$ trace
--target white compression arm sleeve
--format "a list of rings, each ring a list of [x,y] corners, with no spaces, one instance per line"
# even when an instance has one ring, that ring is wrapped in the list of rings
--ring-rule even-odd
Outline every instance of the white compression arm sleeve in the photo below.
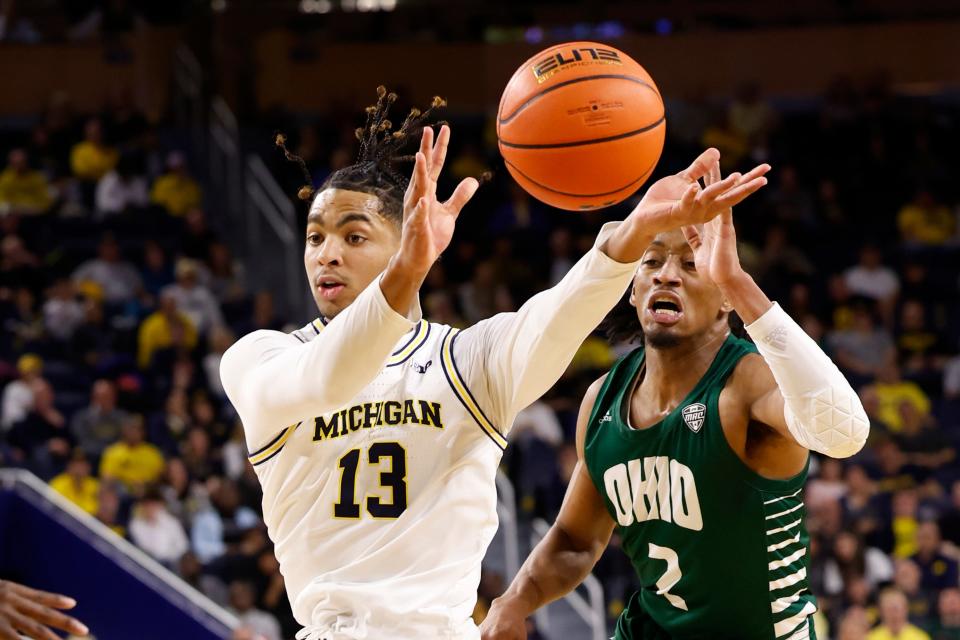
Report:
[[[785,400],[784,413],[788,430],[799,444],[809,449],[836,458],[851,457],[863,447],[869,431],[869,421],[857,394],[833,362],[787,313],[775,302],[771,308],[746,328],[769,367]]]

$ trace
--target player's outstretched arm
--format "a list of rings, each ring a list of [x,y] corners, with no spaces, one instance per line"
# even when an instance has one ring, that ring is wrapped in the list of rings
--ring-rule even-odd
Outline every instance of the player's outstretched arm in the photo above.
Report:
[[[413,304],[420,287],[433,263],[450,242],[459,212],[477,189],[477,181],[470,177],[462,182],[447,201],[437,200],[436,182],[443,164],[450,135],[449,128],[444,125],[434,145],[432,129],[425,129],[412,180],[404,200],[404,215],[400,246],[381,276],[376,279],[314,339],[305,344],[293,336],[275,331],[257,331],[243,337],[224,354],[219,371],[224,388],[243,421],[248,446],[252,452],[268,443],[284,428],[308,416],[318,416],[341,408],[377,375],[399,340],[419,319],[419,307]]]
[[[744,382],[738,392],[742,395],[751,419],[770,426],[783,436],[805,448],[838,458],[853,456],[864,446],[869,432],[869,421],[856,392],[837,367],[823,351],[784,310],[770,300],[740,264],[737,252],[732,210],[728,209],[704,225],[684,227],[685,236],[694,252],[697,270],[715,283],[742,319],[762,358],[744,359],[743,366],[754,369],[737,378]],[[708,181],[719,181],[718,163],[707,176]]]
[[[471,383],[479,382],[474,392],[485,398],[500,427],[508,427],[514,415],[548,390],[563,373],[581,344],[621,298],[636,270],[636,263],[657,233],[706,220],[746,198],[764,185],[768,165],[762,165],[744,176],[736,174],[725,180],[702,189],[697,182],[719,158],[719,151],[708,149],[684,171],[655,182],[624,222],[607,224],[599,234],[595,247],[583,257],[557,285],[531,298],[515,313],[501,314],[465,330],[457,339],[453,351],[459,370],[465,371]]]
[[[577,426],[577,449],[579,458],[557,519],[546,535],[533,550],[506,592],[494,601],[488,614],[481,627],[482,640],[522,640],[526,638],[525,619],[538,609],[572,591],[591,571],[607,546],[615,525],[587,471],[584,460],[584,445],[589,417],[603,381],[602,377],[589,388],[580,409]]]
[[[86,626],[74,618],[62,613],[57,610],[73,608],[76,604],[73,599],[62,595],[32,589],[14,582],[0,580],[0,640],[17,640],[21,637],[18,632],[36,640],[58,640],[58,636],[52,632],[51,628],[60,629],[79,636],[86,636],[89,632]]]

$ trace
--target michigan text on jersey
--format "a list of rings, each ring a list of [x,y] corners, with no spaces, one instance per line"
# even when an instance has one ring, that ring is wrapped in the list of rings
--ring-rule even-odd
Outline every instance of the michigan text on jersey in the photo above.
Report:
[[[444,428],[441,413],[441,403],[415,399],[406,399],[402,401],[369,402],[352,406],[330,415],[328,420],[321,416],[314,419],[315,424],[314,441],[333,439],[364,429],[381,426],[412,425],[430,426],[440,429]]]

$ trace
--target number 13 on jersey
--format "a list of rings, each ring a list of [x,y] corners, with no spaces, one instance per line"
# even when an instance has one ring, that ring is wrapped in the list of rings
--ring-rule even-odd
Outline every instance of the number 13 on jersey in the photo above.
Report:
[[[373,518],[397,518],[403,513],[407,505],[406,462],[406,451],[398,442],[379,442],[371,445],[367,450],[367,465],[378,468],[380,486],[391,490],[391,501],[385,502],[380,496],[366,496],[366,510]],[[361,460],[362,449],[351,449],[341,457],[338,463],[340,471],[340,485],[339,500],[334,505],[334,518],[356,519],[361,517],[361,506],[356,497],[356,480]],[[373,470],[366,469],[367,474]]]

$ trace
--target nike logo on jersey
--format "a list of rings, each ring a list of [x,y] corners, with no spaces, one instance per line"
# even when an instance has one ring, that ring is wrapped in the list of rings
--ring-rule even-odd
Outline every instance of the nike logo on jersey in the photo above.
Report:
[[[704,424],[706,409],[705,405],[701,403],[695,403],[684,407],[681,413],[683,419],[686,424],[694,433],[698,433]]]
[[[664,456],[636,459],[610,467],[604,473],[604,486],[607,496],[615,510],[618,524],[623,527],[651,520],[660,520],[674,523],[681,527],[696,531],[702,530],[703,524],[694,475],[690,467]]]
[[[432,360],[428,360],[425,364],[418,364],[414,362],[411,362],[410,366],[416,370],[420,374],[425,374],[430,366],[432,365]]]
[[[349,407],[331,415],[327,418],[322,416],[314,418],[315,426],[314,441],[333,439],[364,429],[382,426],[411,425],[421,425],[444,429],[440,403],[414,399],[399,401],[370,402]]]

